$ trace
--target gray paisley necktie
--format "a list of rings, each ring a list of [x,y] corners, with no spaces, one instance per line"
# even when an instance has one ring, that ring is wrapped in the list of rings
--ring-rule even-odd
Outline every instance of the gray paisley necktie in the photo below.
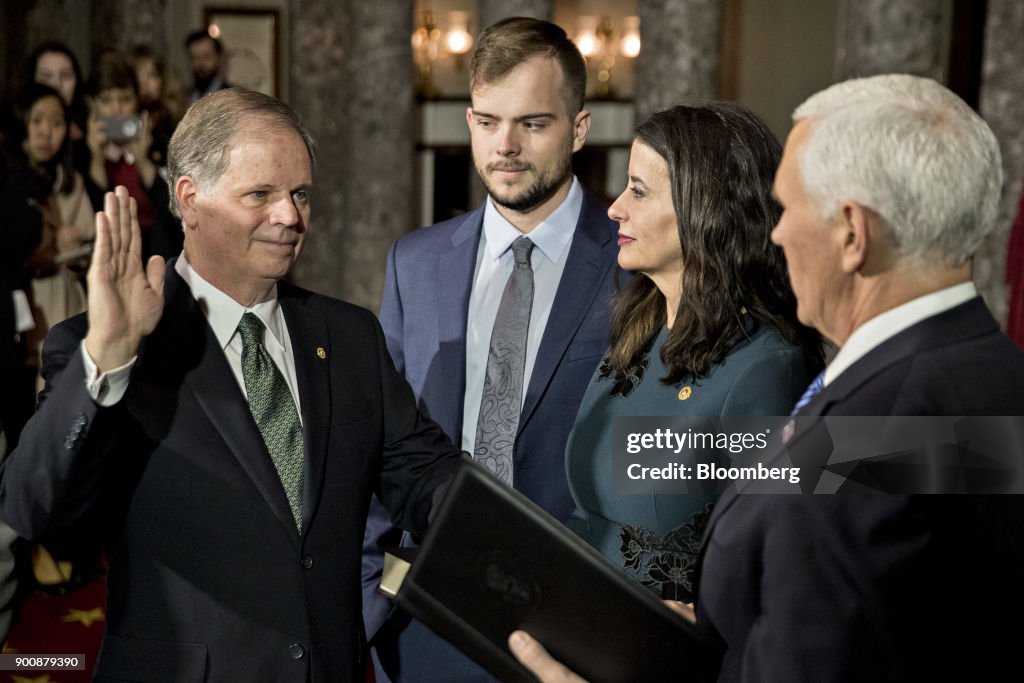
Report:
[[[300,421],[292,395],[282,374],[267,352],[262,342],[264,324],[254,313],[245,313],[237,327],[243,343],[242,358],[242,372],[251,412],[262,436],[282,484],[298,529],[302,530],[302,499],[304,442]]]
[[[534,280],[530,257],[534,244],[526,237],[520,237],[512,245],[515,264],[502,295],[491,336],[475,442],[474,457],[502,480],[511,485],[513,477],[513,450],[522,404],[527,339],[534,292]]]

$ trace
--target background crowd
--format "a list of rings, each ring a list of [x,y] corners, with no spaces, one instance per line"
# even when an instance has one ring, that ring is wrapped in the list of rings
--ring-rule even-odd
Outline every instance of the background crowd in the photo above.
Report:
[[[40,389],[39,362],[42,341],[51,325],[85,310],[84,275],[94,237],[94,214],[102,209],[104,193],[123,184],[136,199],[143,238],[143,255],[177,256],[182,246],[181,227],[168,211],[169,191],[166,174],[167,145],[187,105],[203,94],[228,86],[223,77],[222,44],[202,30],[188,36],[185,47],[194,56],[196,89],[187,93],[180,77],[169,69],[166,58],[151,46],[139,44],[126,54],[109,48],[92,57],[92,72],[84,75],[78,58],[67,45],[56,41],[42,42],[26,57],[21,79],[12,101],[0,105],[0,164],[3,180],[2,210],[10,219],[6,230],[0,301],[0,323],[4,332],[2,354],[5,381],[0,416],[6,453],[15,447],[21,427],[34,409],[35,393]]]
[[[0,266],[0,455],[14,451],[23,427],[35,410],[38,391],[42,390],[41,361],[43,340],[52,326],[87,309],[86,274],[95,238],[95,214],[103,208],[104,194],[122,184],[137,201],[144,259],[155,254],[170,258],[179,254],[183,244],[180,222],[170,214],[166,164],[169,141],[187,106],[202,95],[228,86],[223,76],[222,44],[203,30],[189,35],[182,45],[193,59],[195,90],[188,92],[181,77],[170,68],[164,55],[149,45],[139,44],[126,53],[109,48],[91,56],[92,73],[83,73],[80,59],[65,42],[45,41],[35,46],[26,57],[10,100],[0,103],[0,211],[5,216]],[[5,527],[0,530],[0,571],[9,577],[0,593],[0,604],[5,605],[0,630],[6,632],[16,605],[30,599],[33,592],[51,596],[94,587],[87,600],[102,606],[103,559],[94,553],[71,553],[57,562],[44,548],[16,541],[15,534]],[[25,635],[30,641],[40,624],[24,624]],[[42,629],[61,627],[56,617]],[[18,556],[17,582],[11,567]]]

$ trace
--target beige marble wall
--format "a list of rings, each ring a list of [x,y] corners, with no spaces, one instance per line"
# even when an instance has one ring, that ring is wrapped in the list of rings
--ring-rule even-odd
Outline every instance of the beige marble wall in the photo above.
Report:
[[[479,19],[478,24],[481,30],[503,18],[517,16],[525,16],[548,20],[553,17],[553,0],[477,0],[477,10]]]
[[[83,68],[87,71],[92,50],[90,38],[82,28],[89,25],[90,3],[72,0],[37,0],[28,11],[20,11],[16,6],[5,8],[6,14],[3,18],[9,25],[4,26],[2,39],[6,47],[12,47],[16,49],[10,56],[13,60],[13,68],[20,69],[23,65],[24,57],[39,43],[50,40],[58,40],[68,45],[78,58]]]
[[[942,0],[846,0],[843,14],[838,62],[840,80],[860,76],[866,76],[895,72],[910,73],[942,80],[944,53],[949,41],[947,21],[949,3]]]
[[[413,12],[413,0],[369,3],[358,0],[291,0],[290,103],[300,113],[318,140],[320,161],[315,181],[311,230],[304,253],[291,274],[297,284],[377,310],[382,292],[386,254],[393,240],[410,229],[414,220],[412,189],[414,168],[413,107],[413,75],[410,42]]]
[[[687,100],[713,98],[717,93],[717,76],[720,59],[721,0],[638,0],[637,6],[643,45],[636,63],[636,122],[641,123],[651,114]]]
[[[1004,185],[997,230],[982,246],[975,263],[975,280],[998,320],[1005,324],[1008,308],[1008,290],[1005,285],[1005,267],[1009,233],[1015,215],[1024,177],[1024,65],[1024,4],[1018,0],[989,0],[984,46],[984,57],[979,109],[999,139],[1003,159]]]
[[[67,42],[74,32],[74,25],[72,18],[75,3],[68,0],[40,0],[25,14],[27,43],[32,46],[47,40],[59,40]]]
[[[125,52],[130,51],[136,44],[147,44],[159,51],[166,54],[168,50],[168,39],[166,31],[166,20],[167,0],[95,0],[91,3],[90,32],[93,53],[106,48],[115,48]]]

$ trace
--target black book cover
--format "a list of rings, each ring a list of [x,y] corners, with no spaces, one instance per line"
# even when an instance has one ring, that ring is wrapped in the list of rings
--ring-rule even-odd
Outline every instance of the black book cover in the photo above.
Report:
[[[466,456],[464,461],[400,587],[382,585],[383,591],[394,595],[395,602],[503,681],[531,683],[537,679],[508,652],[507,639],[512,630],[523,629],[538,639],[553,656],[590,681],[703,681],[715,678],[721,652],[699,630],[519,492],[504,484]]]

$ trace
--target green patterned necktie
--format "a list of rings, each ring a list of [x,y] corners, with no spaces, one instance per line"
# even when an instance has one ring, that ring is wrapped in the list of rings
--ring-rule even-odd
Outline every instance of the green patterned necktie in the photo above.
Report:
[[[300,421],[291,392],[282,374],[267,352],[262,342],[264,324],[254,313],[245,313],[237,327],[243,343],[241,362],[243,376],[251,412],[262,436],[281,481],[298,528],[302,530],[302,496],[304,444]]]

